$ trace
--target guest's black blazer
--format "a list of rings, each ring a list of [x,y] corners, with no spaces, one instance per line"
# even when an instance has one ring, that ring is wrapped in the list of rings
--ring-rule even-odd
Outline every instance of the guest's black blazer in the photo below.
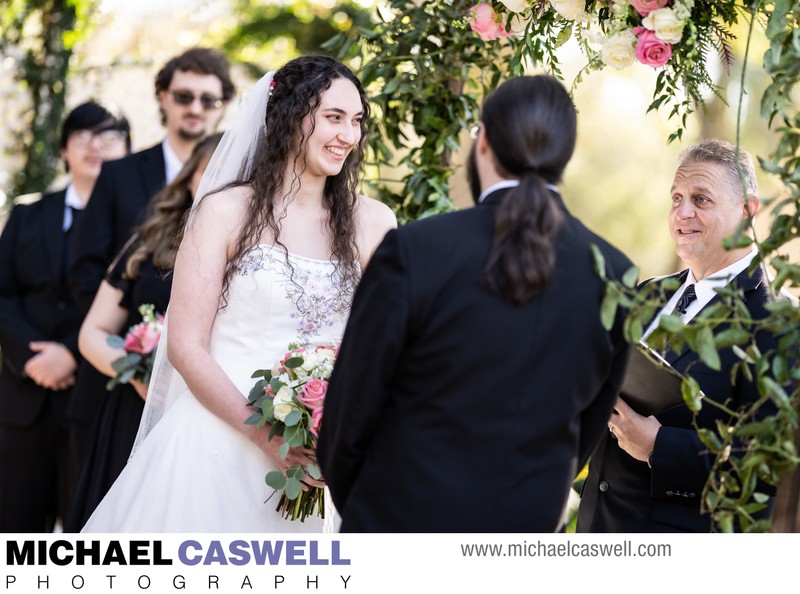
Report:
[[[66,281],[66,265],[64,254],[66,238],[63,229],[65,206],[65,190],[45,195],[33,204],[15,206],[0,237],[0,347],[3,363],[0,373],[0,423],[18,427],[27,427],[35,421],[50,396],[56,397],[55,410],[65,412],[69,391],[52,392],[35,384],[24,372],[25,363],[35,354],[28,346],[31,341],[53,341],[65,344],[79,362],[77,338],[83,315],[71,298]]]
[[[631,265],[628,259],[569,214],[557,193],[553,195],[565,219],[555,241],[556,271],[551,287],[522,306],[513,304],[486,288],[481,276],[492,242],[494,213],[505,191],[499,190],[476,207],[415,222],[389,232],[377,250],[358,287],[340,353],[328,391],[318,453],[322,468],[343,521],[341,530],[361,532],[551,532],[558,529],[571,484],[606,425],[629,355],[618,324],[610,334],[601,326],[600,309],[605,285],[593,269],[589,246],[594,243],[604,252],[610,277],[619,278]]]
[[[73,255],[70,272],[70,282],[73,296],[80,307],[87,312],[111,262],[132,234],[134,228],[143,221],[149,201],[164,185],[166,176],[163,148],[160,144],[118,160],[104,163],[90,199],[77,227],[73,242]],[[70,419],[88,426],[102,398],[106,395],[105,385],[108,379],[86,362],[80,369],[69,410]]]
[[[160,144],[118,160],[104,163],[88,204],[81,218],[73,244],[73,255],[70,278],[73,294],[79,305],[87,312],[110,263],[131,235],[134,227],[141,222],[150,199],[164,186],[166,176],[163,149]]]
[[[621,449],[608,432],[604,433],[591,459],[588,476],[583,488],[577,527],[578,532],[709,532],[711,528],[710,516],[700,514],[701,493],[711,471],[712,458],[704,454],[706,450],[692,424],[692,414],[684,404],[655,415],[662,426],[658,432],[652,459],[652,471],[646,462],[637,461]],[[731,368],[739,360],[731,349],[720,349],[721,371],[715,371],[704,365],[697,354],[687,349],[678,354],[671,352],[665,357],[678,370],[695,378],[708,399],[725,403],[732,411],[751,404],[759,398],[756,385],[737,373],[735,385],[731,385]],[[731,281],[731,288],[737,287],[743,291],[745,304],[754,320],[768,316],[765,306],[772,298],[763,271],[759,269],[750,276],[745,270]],[[717,420],[727,421],[729,417],[712,404],[704,404],[697,418],[698,427],[715,429]],[[756,339],[763,353],[777,346],[775,340],[765,332]],[[671,276],[683,284],[689,270]],[[717,295],[706,307],[718,301]]]

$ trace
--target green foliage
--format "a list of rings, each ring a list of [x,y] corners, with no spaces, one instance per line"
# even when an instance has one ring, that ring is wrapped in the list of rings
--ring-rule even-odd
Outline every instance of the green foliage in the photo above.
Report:
[[[499,50],[497,44],[480,40],[471,30],[455,27],[451,23],[463,17],[464,4],[444,1],[417,2],[410,0],[391,0],[384,9],[379,8],[371,25],[356,27],[335,37],[326,47],[355,65],[370,94],[374,110],[370,132],[371,157],[378,171],[372,183],[376,197],[393,207],[401,223],[451,209],[450,178],[453,173],[452,154],[460,148],[459,136],[478,120],[480,99],[506,75],[520,66],[511,52]]]
[[[10,150],[24,154],[24,164],[13,180],[11,195],[17,195],[45,190],[54,178],[60,158],[58,135],[64,115],[67,77],[74,45],[90,30],[90,25],[98,0],[12,0],[0,7],[0,49],[5,54],[16,58],[16,78],[30,94],[32,120],[17,137],[17,142]]]
[[[368,27],[370,17],[366,9],[354,2],[337,2],[331,7],[325,7],[319,3],[306,0],[296,0],[290,3],[278,3],[268,0],[235,0],[233,14],[236,25],[226,33],[221,49],[234,60],[241,64],[256,78],[297,54],[310,53],[325,53],[324,44],[336,34],[358,27]],[[286,49],[281,52],[276,44],[279,40]],[[281,59],[279,53],[287,54]]]

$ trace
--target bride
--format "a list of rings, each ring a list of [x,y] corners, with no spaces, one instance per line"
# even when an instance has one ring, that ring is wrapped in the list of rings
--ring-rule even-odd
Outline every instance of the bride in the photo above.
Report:
[[[346,66],[325,56],[304,56],[291,61],[255,84],[208,165],[177,256],[167,324],[134,452],[125,469],[84,527],[83,532],[267,532],[322,531],[322,519],[309,517],[303,522],[284,520],[275,509],[278,498],[264,482],[265,473],[297,463],[308,464],[312,452],[294,447],[285,461],[279,455],[280,438],[267,439],[268,431],[244,423],[251,414],[245,396],[253,384],[252,371],[269,367],[286,352],[288,343],[325,344],[342,334],[356,283],[376,245],[397,222],[387,206],[357,194],[369,109],[362,84]],[[321,485],[307,476],[308,485]]]

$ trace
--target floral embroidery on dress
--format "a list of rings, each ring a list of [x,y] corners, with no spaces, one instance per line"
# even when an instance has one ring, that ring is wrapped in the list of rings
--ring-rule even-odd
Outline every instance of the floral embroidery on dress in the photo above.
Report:
[[[285,253],[271,246],[257,245],[242,257],[236,268],[236,274],[246,276],[262,268],[268,269],[285,281],[286,299],[294,304],[295,309],[290,315],[291,319],[297,320],[297,341],[308,345],[315,337],[319,337],[324,329],[335,326],[342,318],[347,316],[351,305],[355,287],[352,283],[343,284],[342,277],[332,262],[312,259]]]
[[[300,267],[295,268],[290,278],[284,273],[287,277],[286,290],[288,299],[294,303],[296,310],[290,317],[298,320],[298,340],[308,344],[312,338],[320,336],[322,330],[333,326],[342,316],[346,316],[349,311],[353,295],[353,286],[342,287],[339,271],[327,272],[323,268],[331,269],[332,265],[324,267],[310,267],[312,268]]]

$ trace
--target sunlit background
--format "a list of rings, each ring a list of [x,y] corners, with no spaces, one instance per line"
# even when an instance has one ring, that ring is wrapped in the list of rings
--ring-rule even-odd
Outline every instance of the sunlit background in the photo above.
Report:
[[[579,144],[563,183],[563,195],[569,208],[590,227],[627,252],[640,267],[642,278],[679,269],[667,231],[666,220],[670,199],[669,191],[679,150],[699,138],[715,136],[735,143],[741,73],[741,60],[728,75],[719,64],[713,69],[721,86],[727,90],[728,105],[711,96],[706,110],[691,116],[683,141],[667,144],[666,139],[679,123],[668,119],[666,111],[646,113],[652,97],[656,71],[638,63],[623,71],[606,70],[589,74],[573,93],[579,112]],[[76,47],[67,103],[67,110],[92,97],[125,113],[132,125],[134,150],[157,143],[163,136],[152,86],[156,71],[167,59],[193,45],[221,46],[241,23],[234,12],[235,0],[103,0],[96,28]],[[30,111],[25,93],[13,79],[14,56],[1,56],[0,69],[0,201],[8,191],[10,178],[21,165],[20,156],[10,153],[13,135],[22,132]],[[750,52],[742,114],[741,144],[755,155],[768,155],[775,138],[758,115],[757,100],[768,81],[760,66],[767,42],[758,35]],[[297,44],[290,36],[251,29],[235,49],[236,56],[265,70],[276,68],[298,53]],[[348,18],[336,2],[261,2],[259,9],[267,12],[280,4],[292,4],[299,20],[323,11],[344,26]],[[586,61],[575,44],[566,44],[560,54],[565,83],[569,87]],[[462,172],[458,171],[452,197],[459,207],[470,204]],[[766,200],[774,197],[780,186],[759,171],[760,195]],[[254,81],[246,68],[237,66],[235,73],[240,98]],[[741,30],[733,46],[738,56],[743,57],[745,32]],[[768,206],[761,211],[756,227],[765,229],[770,215]],[[469,139],[464,133],[465,149],[457,161],[462,163]],[[372,0],[362,0],[362,6],[372,7]],[[232,105],[226,119],[236,110]]]

